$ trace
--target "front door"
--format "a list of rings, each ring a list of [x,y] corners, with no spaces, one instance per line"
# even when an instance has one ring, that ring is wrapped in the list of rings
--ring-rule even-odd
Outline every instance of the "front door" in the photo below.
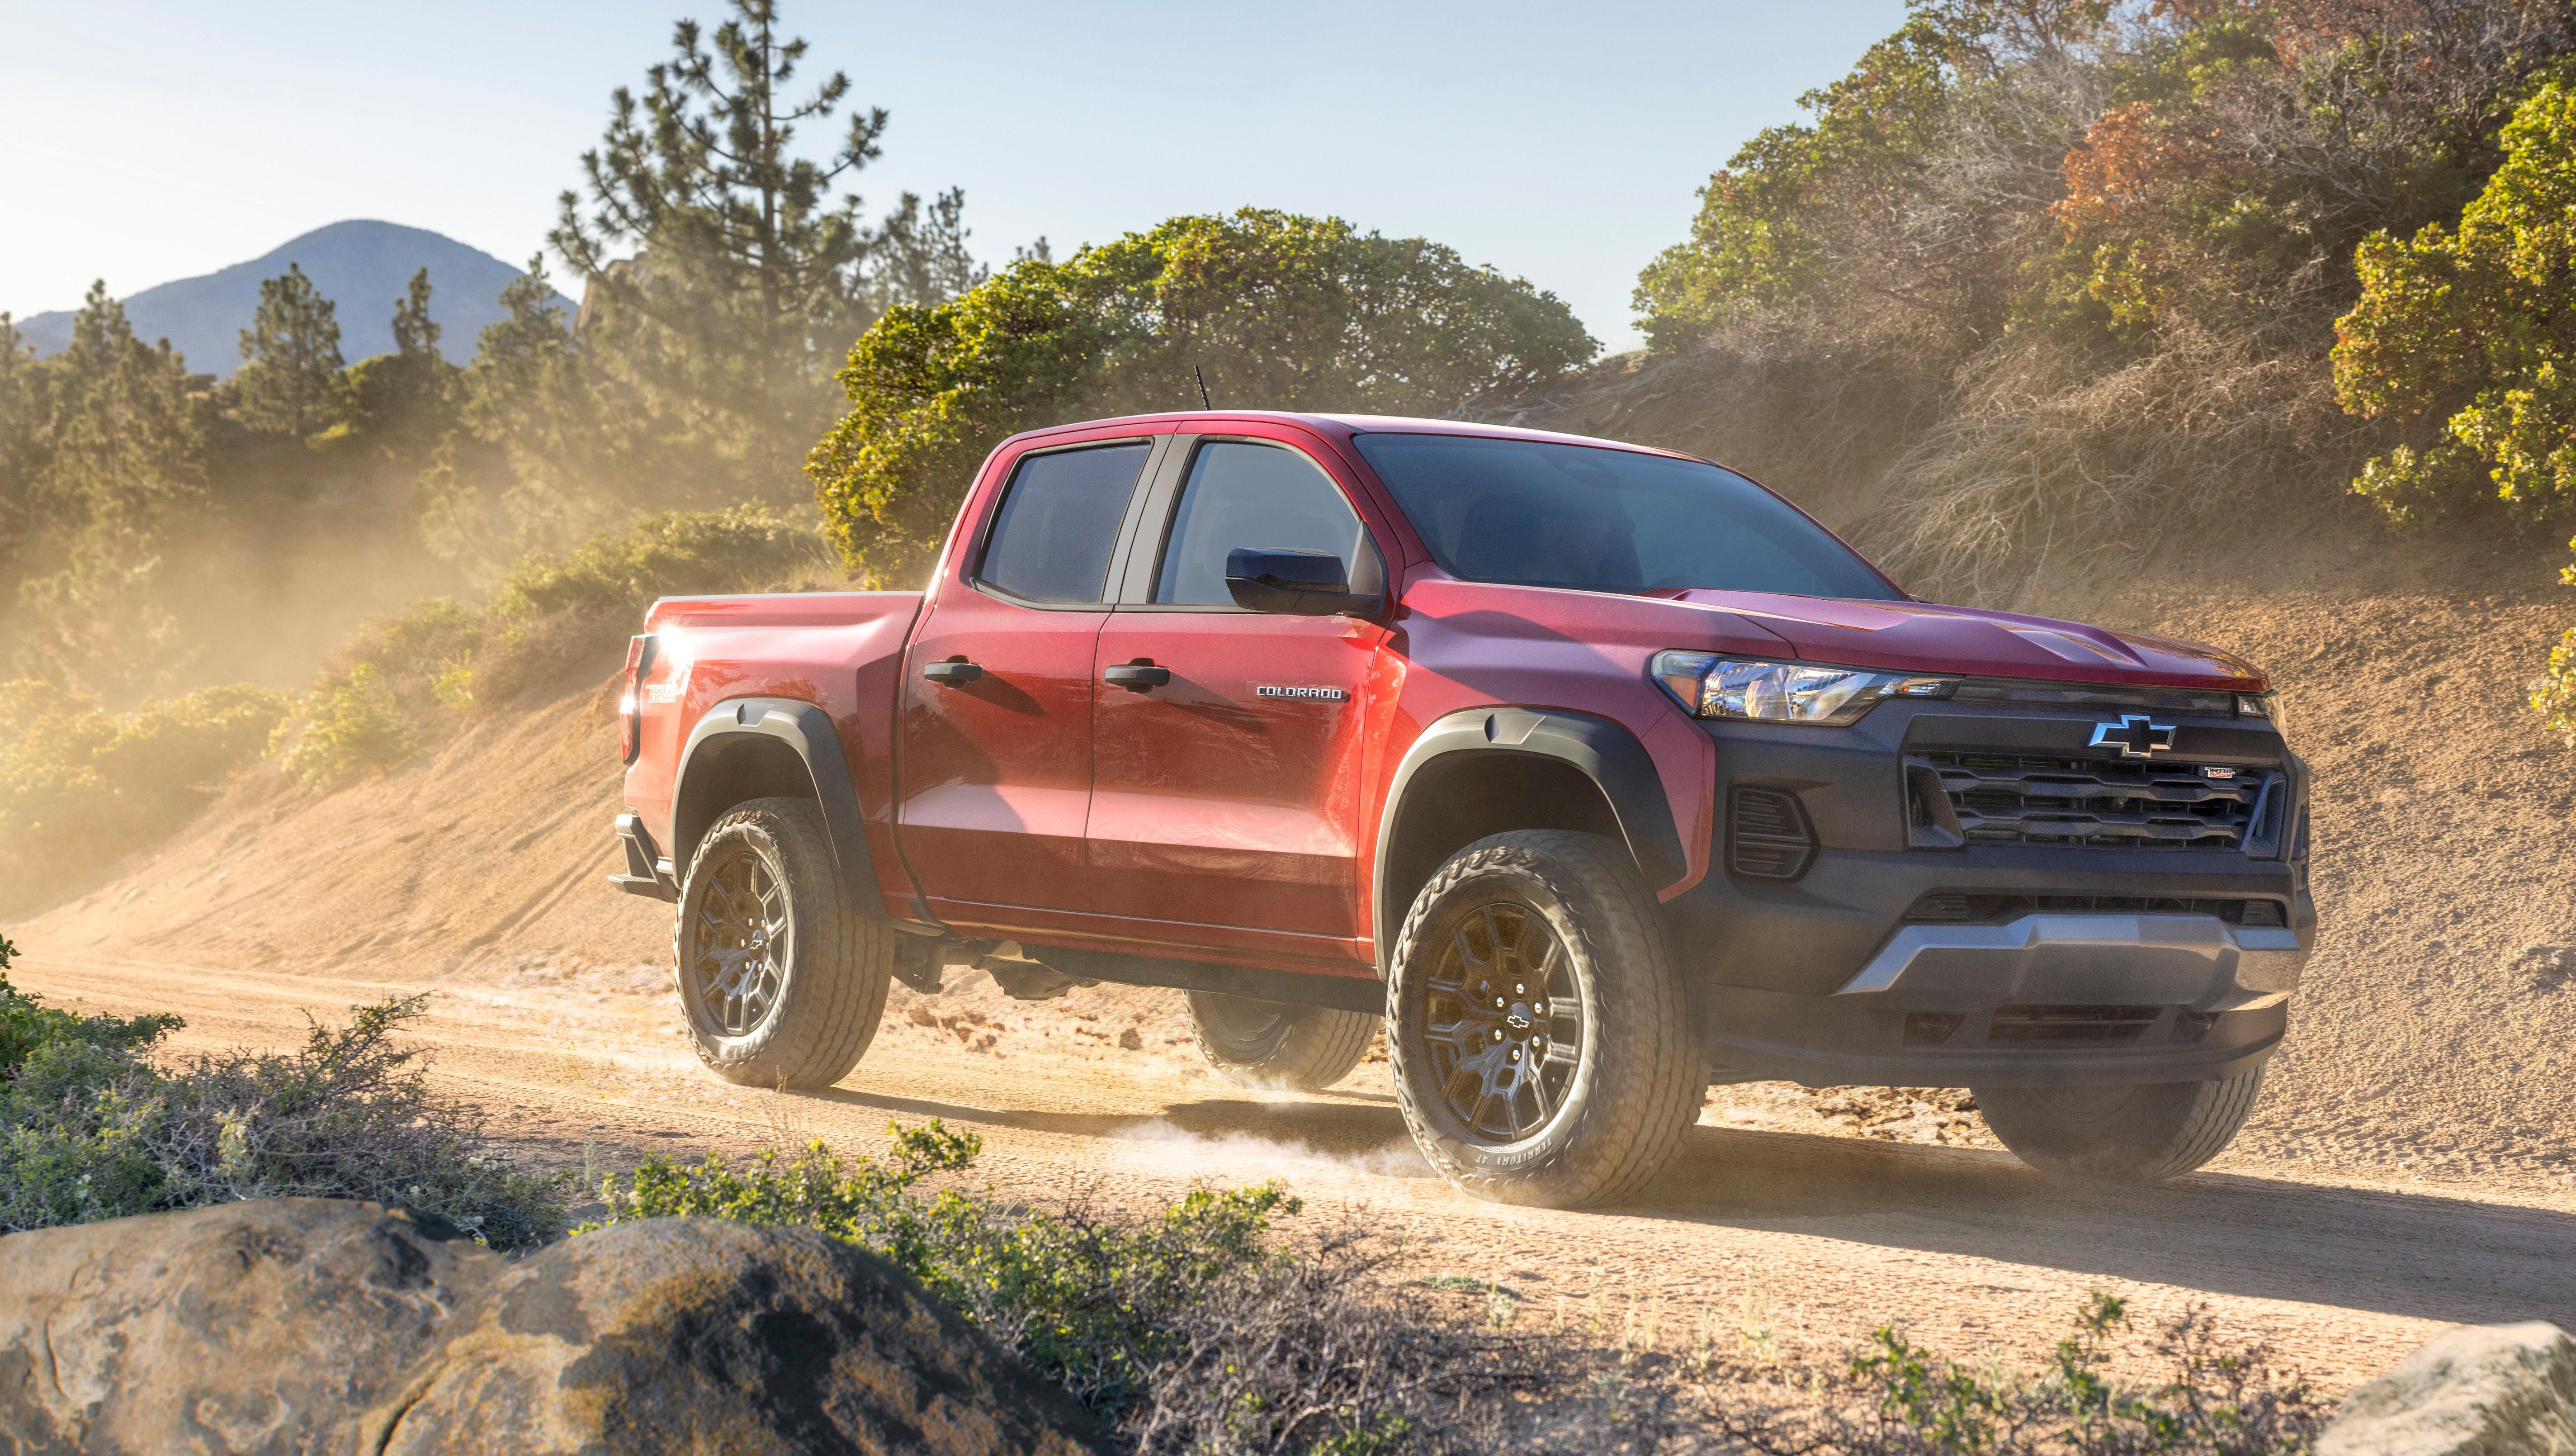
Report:
[[[946,582],[915,636],[906,667],[900,723],[899,820],[903,859],[940,918],[962,926],[1020,930],[1030,924],[1021,909],[1080,912],[1088,903],[1083,839],[1091,790],[1095,640],[1105,620],[1108,575],[1123,521],[1151,445],[1123,441],[1030,454],[1018,462],[965,583]]]
[[[1156,940],[1176,946],[1274,948],[1350,960],[1360,934],[1357,873],[1364,687],[1383,629],[1357,618],[1259,614],[1235,606],[1223,579],[1227,554],[1240,547],[1334,552],[1356,586],[1381,582],[1384,568],[1342,489],[1307,455],[1281,442],[1209,439],[1194,444],[1158,559],[1149,553],[1130,581],[1151,582],[1148,600],[1121,605],[1097,636],[1096,676],[1139,664],[1168,670],[1168,680],[1127,688],[1105,681],[1096,689],[1094,774],[1088,845],[1093,909],[1129,920]]]

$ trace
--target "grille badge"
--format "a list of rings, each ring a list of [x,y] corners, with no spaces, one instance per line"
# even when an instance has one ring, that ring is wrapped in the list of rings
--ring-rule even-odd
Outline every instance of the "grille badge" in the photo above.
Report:
[[[2117,747],[2123,759],[2147,759],[2155,752],[2174,748],[2176,733],[2174,726],[2155,724],[2144,715],[2125,715],[2116,723],[2097,723],[2087,746],[2094,747]]]

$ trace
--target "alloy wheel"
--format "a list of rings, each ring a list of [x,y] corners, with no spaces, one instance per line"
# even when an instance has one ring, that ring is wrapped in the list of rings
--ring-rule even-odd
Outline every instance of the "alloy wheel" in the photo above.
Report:
[[[786,887],[759,855],[746,852],[735,856],[710,877],[696,909],[696,955],[692,970],[696,999],[716,1031],[731,1038],[749,1035],[765,1021],[779,1000],[788,945],[790,914]]]
[[[1571,958],[1546,916],[1518,903],[1497,900],[1471,911],[1458,921],[1427,985],[1425,1043],[1443,1100],[1452,1114],[1473,1134],[1496,1143],[1520,1142],[1544,1128],[1567,1102],[1584,1048],[1583,1012]]]

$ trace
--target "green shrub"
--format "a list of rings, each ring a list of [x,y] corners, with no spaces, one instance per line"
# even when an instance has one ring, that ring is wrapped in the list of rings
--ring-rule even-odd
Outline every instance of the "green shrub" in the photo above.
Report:
[[[2543,678],[2531,699],[2531,706],[2544,715],[2544,727],[2576,735],[2576,629],[2570,629],[2551,651]]]
[[[713,593],[800,583],[831,560],[816,528],[770,508],[746,506],[718,512],[671,512],[644,518],[626,530],[601,534],[565,556],[532,556],[511,572],[487,606],[477,609],[445,597],[422,599],[403,614],[366,623],[299,703],[298,717],[279,737],[288,771],[308,788],[324,792],[365,774],[389,770],[473,712],[497,708],[531,692],[593,682],[616,669],[650,602],[661,596]]]
[[[918,1129],[895,1128],[887,1160],[839,1158],[818,1141],[793,1160],[765,1149],[738,1171],[713,1155],[694,1167],[657,1157],[603,1187],[610,1223],[645,1217],[700,1215],[809,1228],[866,1247],[909,1271],[937,1297],[992,1332],[1095,1409],[1114,1415],[1135,1404],[1157,1363],[1181,1348],[1180,1315],[1214,1285],[1273,1259],[1264,1239],[1273,1213],[1295,1213],[1301,1205],[1276,1182],[1245,1191],[1196,1190],[1151,1219],[1125,1225],[1066,1212],[1008,1208],[953,1188],[927,1193],[923,1180],[971,1167],[981,1140],[934,1123]]]
[[[286,709],[284,696],[246,685],[210,688],[168,701],[148,700],[131,713],[112,713],[96,698],[29,679],[0,684],[0,906],[32,903],[165,835],[194,814],[235,770],[257,758]]]
[[[0,1231],[17,1231],[258,1197],[313,1196],[371,1199],[443,1217],[497,1248],[524,1246],[562,1228],[561,1181],[515,1171],[492,1155],[478,1112],[432,1094],[416,1062],[418,1051],[393,1045],[392,1034],[422,1012],[425,996],[399,998],[356,1009],[345,1029],[313,1025],[303,1050],[284,1054],[230,1052],[157,1065],[151,1056],[182,1022],[177,1016],[85,1017],[46,1006],[0,977]]]
[[[308,789],[325,792],[363,774],[388,772],[410,756],[419,740],[415,723],[405,713],[377,664],[361,661],[344,671],[327,673],[301,705],[303,721],[283,753],[283,769]]]

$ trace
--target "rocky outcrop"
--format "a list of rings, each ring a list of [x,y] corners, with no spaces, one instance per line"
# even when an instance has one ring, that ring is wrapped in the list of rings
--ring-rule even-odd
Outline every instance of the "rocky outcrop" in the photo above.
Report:
[[[2535,1322],[2454,1329],[2423,1346],[2385,1375],[2352,1391],[2318,1441],[2318,1456],[2568,1456],[2576,1451],[2576,1340],[2551,1323]]]
[[[649,1220],[579,1237],[516,1262],[372,1204],[294,1198],[0,1237],[0,1451],[104,1453],[554,1453],[1076,1453],[1093,1449],[1089,1419],[1058,1389],[928,1298],[912,1279],[880,1259],[816,1234],[707,1219]]]

